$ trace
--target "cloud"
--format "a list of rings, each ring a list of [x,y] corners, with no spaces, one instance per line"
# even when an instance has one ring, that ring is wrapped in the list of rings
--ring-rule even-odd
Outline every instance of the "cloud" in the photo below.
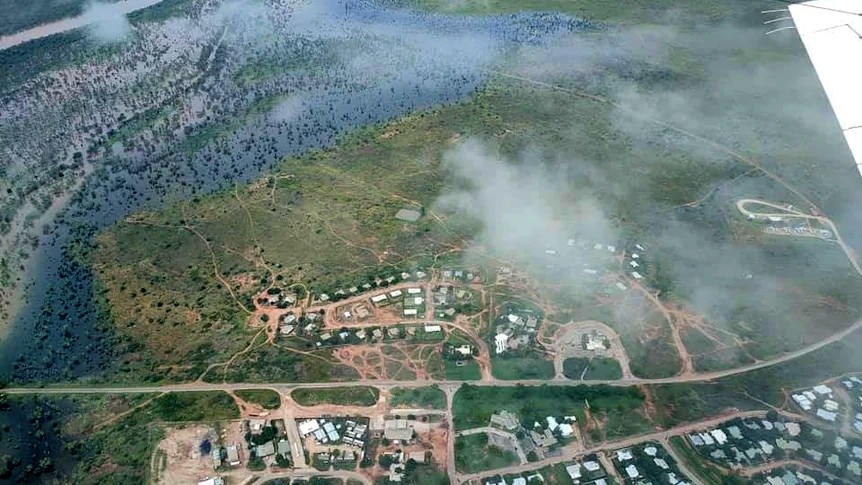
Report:
[[[617,239],[617,232],[598,202],[589,191],[577,186],[579,175],[564,165],[547,163],[536,151],[527,151],[515,161],[507,161],[498,155],[485,143],[476,139],[470,139],[444,154],[444,167],[450,179],[449,188],[442,193],[435,205],[435,210],[468,218],[478,224],[479,230],[474,241],[489,250],[496,256],[520,261],[540,271],[552,265],[556,270],[563,266],[572,270],[569,278],[576,281],[584,277],[580,267],[593,264],[592,256],[587,252],[567,251],[564,257],[548,259],[548,251],[555,252],[567,249],[569,238],[585,241],[611,243]],[[577,161],[568,160],[569,165]]]
[[[88,32],[92,38],[99,42],[106,43],[113,43],[121,41],[127,38],[131,32],[131,26],[121,6],[116,3],[110,3],[92,2],[87,5],[83,15],[88,25]]]

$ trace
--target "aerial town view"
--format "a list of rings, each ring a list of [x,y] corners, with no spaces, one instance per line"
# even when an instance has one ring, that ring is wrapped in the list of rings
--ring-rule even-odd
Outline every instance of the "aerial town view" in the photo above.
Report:
[[[862,107],[862,1],[842,0],[0,0],[0,484],[305,485],[827,485],[862,484]]]

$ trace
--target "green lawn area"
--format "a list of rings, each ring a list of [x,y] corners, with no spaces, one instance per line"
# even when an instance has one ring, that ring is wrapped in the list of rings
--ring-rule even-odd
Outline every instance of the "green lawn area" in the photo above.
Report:
[[[622,378],[622,372],[621,367],[618,361],[611,358],[598,356],[590,358],[567,358],[563,363],[563,368],[564,374],[568,379],[580,380],[582,375],[585,380],[617,380]],[[583,372],[586,367],[586,373]]]
[[[242,399],[246,401],[261,405],[265,409],[278,409],[282,403],[278,393],[269,389],[250,389],[248,390],[239,390],[235,391],[235,394]]]
[[[409,388],[402,388],[400,387],[391,389],[391,405],[394,407],[411,407],[431,409],[446,409],[446,396],[444,392],[436,386],[427,386],[429,387]]]
[[[491,362],[491,368],[493,376],[498,379],[507,380],[534,379],[549,379],[554,377],[554,369],[553,362],[541,358],[525,357],[516,357],[496,358],[492,357]]]
[[[233,399],[226,393],[219,391],[208,391],[206,392],[193,392],[169,393],[158,398],[145,408],[147,412],[157,419],[163,421],[205,421],[234,419],[239,417],[239,411]]]
[[[505,409],[517,414],[523,423],[529,423],[543,420],[548,416],[559,416],[570,415],[583,416],[584,403],[588,401],[592,414],[599,414],[608,412],[621,413],[643,409],[644,395],[635,387],[589,386],[518,386],[506,387],[476,386],[465,384],[455,394],[453,404],[453,417],[455,429],[460,430],[487,426],[491,415],[495,412]]]
[[[304,406],[312,406],[324,404],[363,406],[372,406],[376,404],[379,398],[379,389],[368,386],[357,386],[355,387],[334,388],[326,389],[314,389],[302,388],[292,391],[291,396],[296,403]]]
[[[446,359],[448,360],[444,360],[444,368],[445,378],[448,380],[459,380],[468,381],[481,379],[481,370],[476,362],[472,359],[462,361],[464,365],[458,366],[455,361]]]
[[[486,433],[481,433],[456,437],[455,445],[455,462],[457,470],[464,473],[473,473],[505,467],[519,463],[518,456],[514,453],[489,444],[489,439]]]

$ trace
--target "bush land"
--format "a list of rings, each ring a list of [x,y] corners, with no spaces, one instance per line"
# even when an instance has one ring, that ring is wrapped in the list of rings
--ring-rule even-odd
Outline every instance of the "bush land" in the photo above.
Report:
[[[312,388],[302,388],[292,391],[291,396],[297,403],[303,406],[312,406],[328,404],[351,406],[374,406],[378,401],[380,392],[378,388],[367,386],[357,386],[355,387],[349,387],[325,389]]]

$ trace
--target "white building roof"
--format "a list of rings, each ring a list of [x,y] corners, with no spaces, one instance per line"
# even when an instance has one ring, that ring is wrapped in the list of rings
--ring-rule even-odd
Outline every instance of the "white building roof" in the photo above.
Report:
[[[816,394],[823,395],[830,395],[832,394],[832,390],[827,386],[821,384],[821,385],[814,386],[812,389]]]
[[[633,479],[639,477],[639,472],[635,466],[636,465],[628,465],[625,470],[628,476]]]
[[[313,419],[300,422],[298,427],[301,435],[306,435],[315,431],[320,427],[318,422],[316,420]]]
[[[859,36],[862,31],[862,3],[857,0],[815,0],[789,6],[789,10],[800,36],[837,119],[858,168],[862,171],[862,92],[859,88],[862,84],[862,63],[857,61],[862,58],[862,41]]]
[[[619,461],[625,461],[633,459],[633,456],[630,450],[626,449],[622,450],[618,450],[616,453],[616,456]]]
[[[816,411],[816,415],[820,418],[830,422],[835,421],[837,415],[836,413],[827,411],[821,408],[820,408]]]

